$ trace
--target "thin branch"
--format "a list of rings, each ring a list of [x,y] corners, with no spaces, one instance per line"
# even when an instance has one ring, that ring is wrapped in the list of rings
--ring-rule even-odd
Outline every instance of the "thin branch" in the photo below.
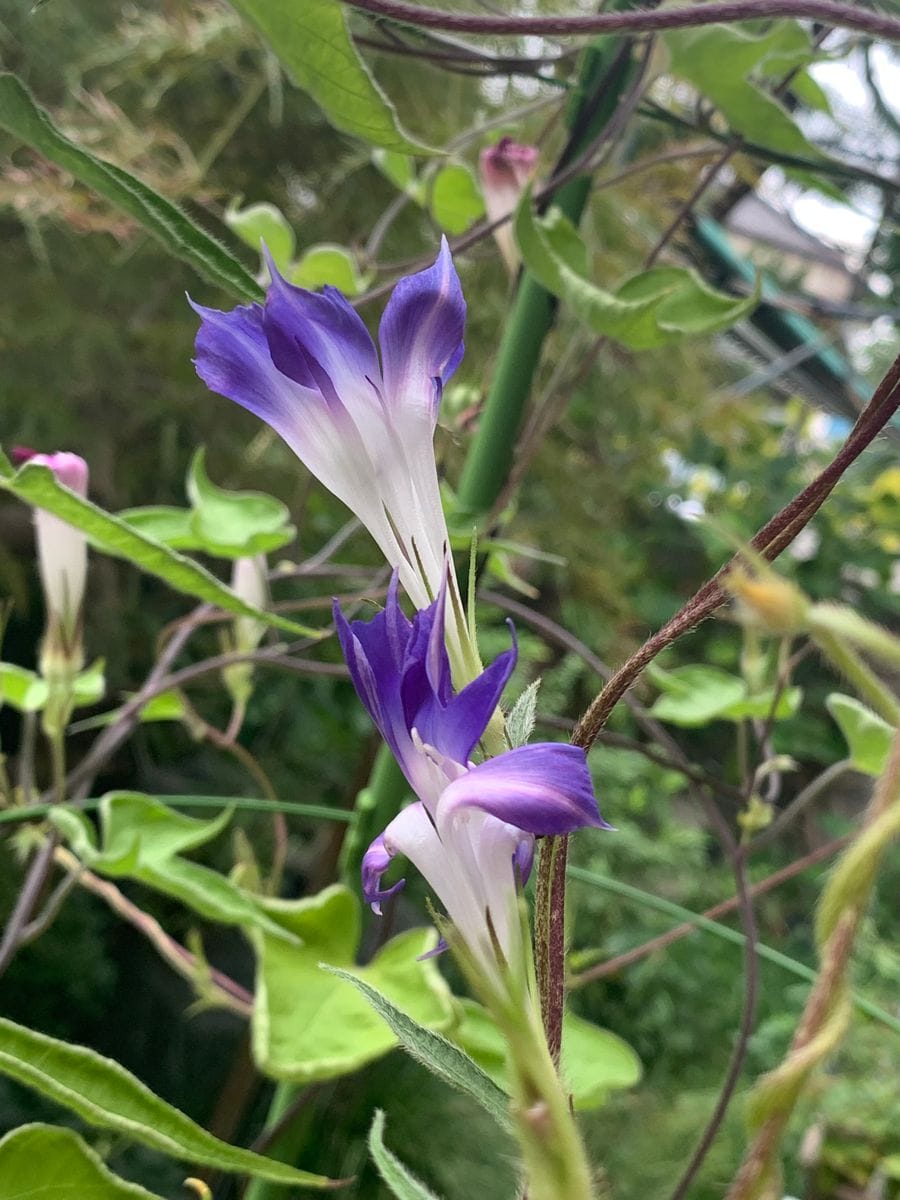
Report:
[[[342,0],[347,6],[413,26],[450,32],[502,36],[554,36],[657,32],[662,30],[775,18],[800,18],[857,31],[890,41],[900,41],[900,20],[836,0],[727,0],[721,3],[690,4],[674,9],[607,12],[592,15],[515,17],[503,15],[476,15],[433,10],[398,0]]]
[[[856,422],[843,445],[829,465],[754,536],[750,544],[770,562],[780,554],[809,522],[828,497],[843,475],[891,419],[900,405],[900,356],[898,356]],[[592,745],[616,704],[626,694],[649,663],[663,650],[704,621],[726,602],[727,596],[722,585],[727,575],[740,560],[739,554],[726,564],[654,635],[641,646],[612,677],[581,719],[573,736],[573,742],[587,749]]]
[[[571,977],[569,981],[569,989],[577,989],[597,980],[611,976],[655,953],[696,932],[698,926],[688,922],[684,922],[630,950],[595,965]],[[821,862],[830,858],[849,843],[851,837],[847,835],[827,843],[801,858],[752,885],[749,889],[750,896],[754,898],[763,895]],[[736,894],[706,910],[700,915],[709,920],[717,920],[739,908],[740,900]]]
[[[737,1037],[716,1103],[691,1157],[671,1196],[671,1200],[683,1200],[707,1156],[723,1123],[741,1075],[755,1023],[759,984],[759,965],[757,955],[758,930],[746,873],[746,847],[737,846],[726,822],[713,802],[707,804],[708,814],[731,861],[736,887],[742,928],[745,936],[744,949],[744,990],[741,1014]]]

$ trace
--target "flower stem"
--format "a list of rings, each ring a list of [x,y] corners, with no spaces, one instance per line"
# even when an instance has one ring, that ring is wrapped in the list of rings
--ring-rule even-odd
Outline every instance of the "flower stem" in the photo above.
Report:
[[[822,653],[849,681],[862,699],[890,724],[895,726],[900,724],[900,706],[894,696],[843,637],[813,622],[811,636]]]

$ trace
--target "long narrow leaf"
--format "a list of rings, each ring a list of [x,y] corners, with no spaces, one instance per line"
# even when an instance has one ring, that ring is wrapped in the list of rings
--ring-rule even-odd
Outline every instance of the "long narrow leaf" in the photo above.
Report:
[[[232,6],[258,29],[296,84],[312,96],[335,128],[377,146],[409,154],[427,155],[435,152],[407,135],[400,125],[393,106],[372,77],[354,45],[348,30],[343,6],[335,0],[232,0]]]
[[[450,1085],[468,1095],[483,1107],[502,1128],[509,1129],[511,1124],[508,1109],[508,1097],[472,1059],[458,1047],[439,1034],[421,1026],[396,1007],[379,991],[353,973],[322,963],[321,968],[334,974],[354,985],[390,1027],[409,1054]]]
[[[385,1183],[397,1200],[437,1200],[433,1192],[424,1186],[385,1145],[383,1140],[385,1119],[383,1111],[378,1110],[375,1114],[368,1137],[368,1145],[374,1161]]]
[[[175,1158],[231,1172],[258,1176],[276,1183],[319,1188],[334,1187],[334,1182],[226,1143],[218,1139],[157,1096],[119,1064],[84,1047],[70,1045],[0,1017],[0,1071],[62,1105],[92,1125],[114,1131]]]
[[[60,484],[50,469],[42,465],[27,463],[17,471],[0,455],[0,486],[31,505],[52,513],[85,533],[94,545],[106,553],[123,558],[161,579],[175,590],[240,616],[252,617],[301,637],[319,637],[322,633],[273,613],[258,609],[246,603],[208,571],[190,558],[163,545]]]
[[[187,262],[206,278],[240,299],[255,300],[262,298],[262,290],[250,273],[224,246],[199,226],[176,205],[124,170],[94,156],[61,133],[21,81],[11,73],[1,73],[0,78],[0,126],[51,161],[67,170],[78,180],[135,219],[173,254]]]

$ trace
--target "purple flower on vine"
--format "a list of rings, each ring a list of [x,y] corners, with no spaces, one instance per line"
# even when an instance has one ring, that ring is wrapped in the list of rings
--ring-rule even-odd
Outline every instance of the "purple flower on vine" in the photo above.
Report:
[[[443,634],[445,587],[435,602],[409,620],[399,606],[396,574],[384,610],[369,621],[347,622],[336,605],[335,616],[340,640],[356,690],[397,760],[418,800],[402,811],[368,849],[362,865],[365,897],[378,912],[382,901],[403,885],[382,888],[381,879],[394,855],[405,855],[429,882],[461,936],[483,964],[496,967],[495,944],[508,958],[518,939],[517,886],[530,873],[535,835],[562,835],[584,826],[609,828],[599,814],[584,751],[571,745],[546,743],[518,747],[475,765],[471,759],[516,662],[515,646],[498,657],[487,669],[458,693],[453,690]]]
[[[358,314],[338,290],[328,286],[319,294],[289,284],[270,260],[271,283],[265,303],[239,307],[227,313],[194,305],[202,320],[195,344],[197,373],[211,390],[231,399],[263,419],[285,440],[310,471],[355,513],[372,534],[418,609],[427,606],[441,587],[447,533],[438,484],[433,437],[442,390],[463,356],[465,304],[446,240],[433,267],[399,280],[381,318],[378,350]]]

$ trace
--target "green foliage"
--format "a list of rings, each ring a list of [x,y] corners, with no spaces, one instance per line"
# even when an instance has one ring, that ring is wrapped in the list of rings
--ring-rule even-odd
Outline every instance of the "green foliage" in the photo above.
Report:
[[[833,693],[825,700],[828,710],[841,730],[847,744],[852,765],[861,772],[876,777],[882,774],[886,765],[895,731],[885,720],[854,697],[844,695],[840,693]]]
[[[423,1027],[394,1005],[390,999],[358,975],[328,967],[330,971],[354,985],[372,1008],[387,1022],[406,1051],[439,1078],[476,1101],[504,1130],[510,1127],[506,1096],[485,1071],[457,1046],[438,1033]]]
[[[523,196],[515,216],[516,239],[527,267],[547,290],[564,301],[595,334],[609,335],[632,349],[649,349],[686,336],[707,334],[729,327],[753,310],[758,302],[758,290],[746,298],[736,298],[714,291],[692,270],[675,267],[656,267],[630,278],[613,293],[589,281],[586,250],[573,225],[555,207],[541,220],[533,215],[529,188]]]
[[[530,683],[519,696],[506,716],[505,723],[506,733],[510,746],[514,748],[524,745],[529,741],[536,722],[536,708],[541,681],[539,678]]]
[[[586,1111],[603,1107],[611,1092],[634,1087],[640,1080],[642,1072],[636,1053],[620,1038],[568,1011],[564,1020],[561,1069],[576,1110]],[[464,1019],[453,1031],[452,1036],[481,1068],[503,1089],[507,1090],[506,1046],[503,1037],[487,1010],[472,1000],[464,999],[461,1004]]]
[[[112,792],[100,800],[101,843],[98,847],[93,825],[87,816],[77,809],[59,807],[51,811],[50,818],[86,866],[105,876],[138,880],[147,887],[177,899],[202,916],[224,924],[263,929],[279,940],[293,941],[293,935],[268,915],[259,900],[214,870],[182,857],[183,853],[203,845],[215,838],[229,823],[233,814],[229,808],[206,821],[173,811],[156,798],[129,792]]]
[[[285,271],[295,254],[295,236],[291,226],[279,208],[273,204],[266,202],[251,204],[241,208],[239,201],[232,201],[225,213],[226,224],[249,246],[255,251],[260,251],[261,243],[265,244],[278,268]]]
[[[91,1124],[115,1132],[178,1159],[227,1171],[258,1176],[276,1183],[327,1188],[330,1181],[220,1141],[156,1095],[117,1063],[84,1047],[67,1044],[0,1017],[0,1071],[57,1102]]]
[[[95,547],[110,555],[123,558],[163,580],[177,591],[211,603],[238,616],[250,617],[303,636],[319,636],[316,632],[288,619],[256,608],[242,600],[203,567],[130,525],[126,520],[109,513],[60,484],[50,469],[42,465],[26,463],[15,472],[7,460],[0,458],[0,486],[31,505],[47,510],[85,533]],[[268,497],[262,497],[268,513],[276,505],[280,514],[283,508]]]
[[[808,34],[797,22],[778,22],[766,33],[756,36],[734,26],[716,25],[668,32],[664,37],[674,73],[692,84],[721,111],[733,131],[760,145],[783,152],[819,158],[821,152],[808,141],[783,105],[749,77],[753,73],[767,76],[784,74],[810,61],[812,54]]]
[[[271,552],[284,546],[296,536],[287,507],[275,498],[260,492],[230,492],[215,485],[207,475],[204,447],[199,447],[192,457],[186,481],[186,491],[192,507],[188,510],[157,506],[130,509],[118,514],[119,518],[149,537],[177,550],[201,550],[213,556],[233,559]]]
[[[385,1119],[383,1111],[377,1111],[372,1122],[368,1142],[370,1151],[379,1171],[393,1195],[400,1200],[435,1200],[434,1194],[412,1175],[403,1164],[384,1144],[384,1131]]]
[[[360,274],[353,257],[344,247],[334,244],[319,244],[308,248],[290,270],[289,275],[291,282],[311,290],[319,289],[326,285],[335,287],[348,296],[356,296],[364,290],[369,277]]]
[[[40,1124],[20,1126],[0,1140],[0,1194],[7,1200],[30,1200],[39,1195],[42,1200],[71,1200],[76,1197],[93,1200],[161,1200],[157,1196],[134,1184],[117,1177],[105,1167],[101,1159],[72,1130]]]
[[[372,77],[350,38],[343,9],[338,0],[306,0],[300,9],[289,0],[231,0],[233,7],[259,30],[296,84],[312,96],[335,128],[369,143],[405,153],[430,154],[431,150],[405,133],[398,122],[395,110]]]
[[[477,220],[484,215],[484,203],[477,181],[469,168],[462,164],[452,163],[439,169],[431,183],[429,192],[430,210],[438,226],[448,234],[455,235],[463,233]]]
[[[297,901],[265,901],[266,914],[277,926],[276,935],[261,929],[252,934],[258,960],[252,1028],[254,1059],[261,1070],[270,1077],[306,1083],[335,1077],[357,1069],[395,1048],[398,1033],[380,1010],[375,1013],[357,989],[387,994],[393,1007],[410,1024],[446,1029],[454,1019],[453,1003],[446,985],[432,960],[418,961],[420,956],[434,949],[437,936],[429,929],[409,930],[388,941],[365,967],[354,967],[361,930],[360,902],[349,890],[337,884],[312,897]]]
[[[20,81],[10,73],[0,76],[0,126],[51,160],[72,173],[76,178],[131,216],[162,242],[168,251],[188,262],[205,277],[241,299],[257,299],[260,293],[258,286],[241,264],[219,243],[192,221],[172,203],[120,168],[95,157],[60,133]]]
[[[655,701],[651,709],[652,715],[663,721],[685,727],[699,727],[717,719],[739,721],[750,718],[765,719],[771,715],[776,721],[787,718],[797,713],[802,697],[801,689],[794,687],[785,689],[776,696],[773,688],[751,692],[746,681],[720,668],[703,664],[692,664],[665,670],[652,663],[647,675],[663,694]]]
[[[0,663],[0,700],[23,713],[42,711],[49,696],[48,683],[35,672],[11,663]],[[74,708],[94,705],[105,695],[104,659],[99,659],[77,675],[73,684],[72,704]]]

